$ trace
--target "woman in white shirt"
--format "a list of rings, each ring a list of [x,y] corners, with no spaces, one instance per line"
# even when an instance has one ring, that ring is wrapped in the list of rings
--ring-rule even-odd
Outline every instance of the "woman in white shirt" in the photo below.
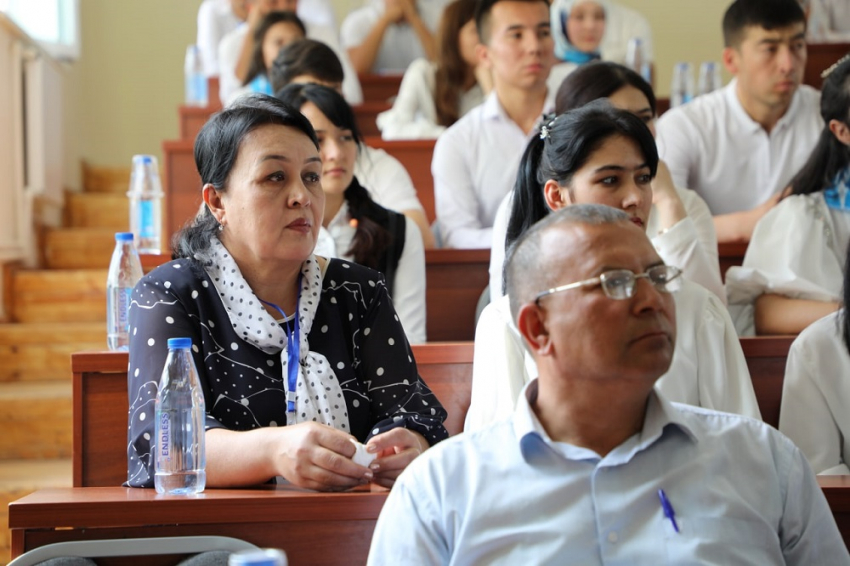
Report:
[[[411,139],[432,139],[438,137],[442,132],[470,110],[481,103],[490,85],[489,76],[486,70],[480,67],[476,50],[479,40],[474,21],[475,0],[457,0],[446,7],[441,18],[438,34],[438,50],[436,63],[424,58],[414,60],[406,70],[397,97],[391,109],[378,115],[376,122],[385,140]]]
[[[658,166],[658,154],[651,132],[633,113],[614,108],[605,101],[594,101],[580,108],[560,115],[542,126],[539,135],[532,138],[523,155],[516,184],[510,243],[553,210],[580,203],[600,204],[623,210],[639,226],[646,228],[652,202],[652,182]],[[724,305],[716,296],[697,284],[684,280],[680,291],[675,295],[677,336],[673,361],[668,371],[656,384],[673,401],[757,417],[760,413],[740,344]],[[523,343],[510,314],[508,297],[504,296],[484,309],[476,329],[471,406],[467,414],[465,430],[479,428],[511,413],[520,389],[537,375],[537,370]],[[528,208],[529,201],[541,205]]]
[[[821,95],[821,114],[824,126],[817,144],[805,165],[792,180],[784,198],[757,223],[742,266],[728,269],[726,281],[730,310],[740,335],[765,334],[798,334],[810,324],[839,308],[848,241],[850,237],[850,200],[848,194],[850,178],[850,61],[846,58],[827,75]]]
[[[668,169],[663,161],[659,161],[657,174],[652,182],[652,200],[646,231],[657,251],[667,264],[679,267],[685,278],[703,286],[725,303],[726,296],[719,269],[717,241],[711,214],[704,200],[692,190],[675,187]],[[623,66],[609,62],[597,62],[578,68],[563,81],[557,93],[555,109],[558,114],[580,107],[596,99],[605,98],[613,106],[633,113],[643,121],[654,135],[654,123],[656,115],[656,100],[650,85],[635,72]],[[520,229],[512,217],[510,228],[509,219],[514,192],[506,197],[499,209],[494,223],[490,270],[490,286],[491,300],[502,294],[502,265],[504,261],[506,234],[508,239]],[[541,211],[547,211],[542,194],[522,194],[529,202],[520,203],[518,222],[523,225],[522,216],[539,218]]]
[[[361,186],[354,174],[354,168],[361,142],[361,138],[352,109],[337,91],[328,87],[314,84],[291,84],[277,93],[277,98],[301,111],[311,123],[319,139],[323,173],[322,185],[325,195],[323,227],[327,232],[324,243],[324,252],[383,272],[395,308],[410,343],[422,343],[426,341],[425,274],[425,260],[422,239],[416,224],[401,214],[384,208],[374,202],[365,188]]]

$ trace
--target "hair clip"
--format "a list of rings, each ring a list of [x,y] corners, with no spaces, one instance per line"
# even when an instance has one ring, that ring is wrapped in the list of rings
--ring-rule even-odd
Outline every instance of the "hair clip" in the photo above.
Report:
[[[549,137],[552,129],[558,117],[558,116],[553,113],[551,114],[543,114],[541,121],[542,125],[540,127],[540,139],[545,140]]]
[[[821,74],[821,79],[825,79],[839,66],[845,62],[850,58],[850,52],[846,55],[845,55],[824,71]]]

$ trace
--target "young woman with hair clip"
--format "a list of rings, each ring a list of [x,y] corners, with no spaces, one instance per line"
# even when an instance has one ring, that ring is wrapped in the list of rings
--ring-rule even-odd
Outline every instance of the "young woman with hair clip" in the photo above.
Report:
[[[809,325],[794,341],[789,351],[783,387],[779,424],[779,430],[788,436],[805,454],[815,473],[826,475],[849,475],[848,458],[850,454],[850,365],[850,319],[847,315],[846,305],[850,304],[850,270],[845,269],[843,280],[842,308]],[[850,264],[850,260],[845,256],[845,267]]]
[[[422,343],[426,342],[425,275],[425,260],[422,239],[416,224],[401,214],[384,208],[373,201],[365,187],[361,186],[354,174],[354,166],[362,139],[352,110],[339,93],[328,87],[312,84],[291,84],[278,93],[279,99],[301,111],[313,125],[319,140],[323,167],[322,186],[325,193],[325,204],[323,224],[326,238],[317,245],[317,255],[325,254],[350,260],[379,271],[384,274],[389,292],[410,343]]]
[[[399,91],[392,108],[377,117],[377,123],[385,140],[436,138],[469,110],[481,103],[491,86],[488,72],[479,66],[476,47],[479,42],[474,20],[475,0],[456,0],[446,7],[441,18],[438,32],[437,57],[435,64],[426,59],[418,59],[412,62],[405,73]]]
[[[605,101],[599,100],[558,116],[542,126],[539,134],[531,139],[522,157],[514,189],[515,198],[508,244],[512,244],[524,231],[554,210],[575,204],[601,204],[624,211],[637,226],[647,229],[652,201],[652,183],[658,167],[658,155],[653,136],[642,120],[630,112],[614,108]],[[703,286],[682,279],[680,291],[675,295],[677,331],[673,363],[656,385],[673,401],[756,417],[760,414],[741,347],[724,304]],[[537,368],[528,354],[510,313],[509,297],[504,296],[486,307],[481,315],[476,329],[471,406],[467,415],[465,430],[479,428],[509,414],[513,409],[518,393],[529,380],[537,376]],[[681,271],[676,269],[671,276],[676,277]]]
[[[705,202],[693,191],[675,187],[667,166],[659,160],[658,171],[652,182],[652,205],[645,230],[664,261],[683,270],[683,277],[703,286],[725,303],[726,296],[719,268],[717,242],[711,214]],[[563,81],[556,96],[556,113],[561,113],[578,108],[594,100],[605,98],[614,107],[631,112],[643,121],[654,135],[654,122],[656,114],[656,99],[650,85],[635,72],[619,64],[608,62],[596,62],[578,68]],[[541,194],[525,194],[517,195],[526,199],[513,204],[514,193],[510,193],[499,208],[494,223],[490,270],[490,285],[491,301],[501,295],[502,277],[506,237],[511,241],[524,226],[523,218],[537,218],[547,210]],[[516,216],[507,224],[512,206],[517,210]]]
[[[257,27],[253,37],[253,50],[249,69],[241,88],[234,93],[228,103],[247,93],[274,94],[269,77],[269,72],[278,54],[282,48],[306,37],[306,27],[295,12],[281,11],[273,11],[264,16]]]
[[[765,334],[798,334],[810,324],[839,308],[841,297],[840,293],[846,258],[845,254],[850,236],[850,198],[847,191],[850,186],[850,58],[846,57],[832,68],[825,80],[821,96],[821,115],[825,125],[807,162],[792,180],[779,203],[757,223],[742,266],[731,268],[727,273],[726,285],[731,313],[740,335]]]

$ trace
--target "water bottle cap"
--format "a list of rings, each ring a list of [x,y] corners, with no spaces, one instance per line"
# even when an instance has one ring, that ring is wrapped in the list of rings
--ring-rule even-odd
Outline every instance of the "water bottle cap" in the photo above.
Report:
[[[285,566],[287,563],[286,555],[281,551],[274,549],[262,549],[264,550],[246,551],[237,552],[230,555],[227,566]]]
[[[133,166],[140,165],[149,165],[154,163],[155,158],[151,155],[133,155]]]
[[[115,234],[115,240],[119,242],[132,242],[134,239],[134,234],[131,232],[119,232]]]
[[[187,337],[182,337],[180,338],[169,338],[167,341],[167,345],[168,349],[189,349],[192,345],[192,339]]]

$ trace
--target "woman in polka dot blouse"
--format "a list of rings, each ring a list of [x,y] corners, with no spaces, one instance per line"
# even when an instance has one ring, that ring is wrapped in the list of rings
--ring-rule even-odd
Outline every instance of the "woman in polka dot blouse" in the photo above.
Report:
[[[421,378],[381,274],[352,263],[313,255],[324,206],[318,145],[314,130],[301,114],[269,96],[248,97],[211,118],[195,140],[195,159],[203,184],[204,211],[175,238],[175,259],[145,276],[134,289],[130,315],[131,332],[129,373],[128,486],[153,487],[152,445],[154,400],[170,337],[190,337],[206,403],[207,486],[218,487],[259,484],[277,477],[306,488],[337,491],[370,482],[390,487],[404,468],[427,447],[447,437],[444,410]],[[379,457],[368,467],[353,463],[356,439]]]

